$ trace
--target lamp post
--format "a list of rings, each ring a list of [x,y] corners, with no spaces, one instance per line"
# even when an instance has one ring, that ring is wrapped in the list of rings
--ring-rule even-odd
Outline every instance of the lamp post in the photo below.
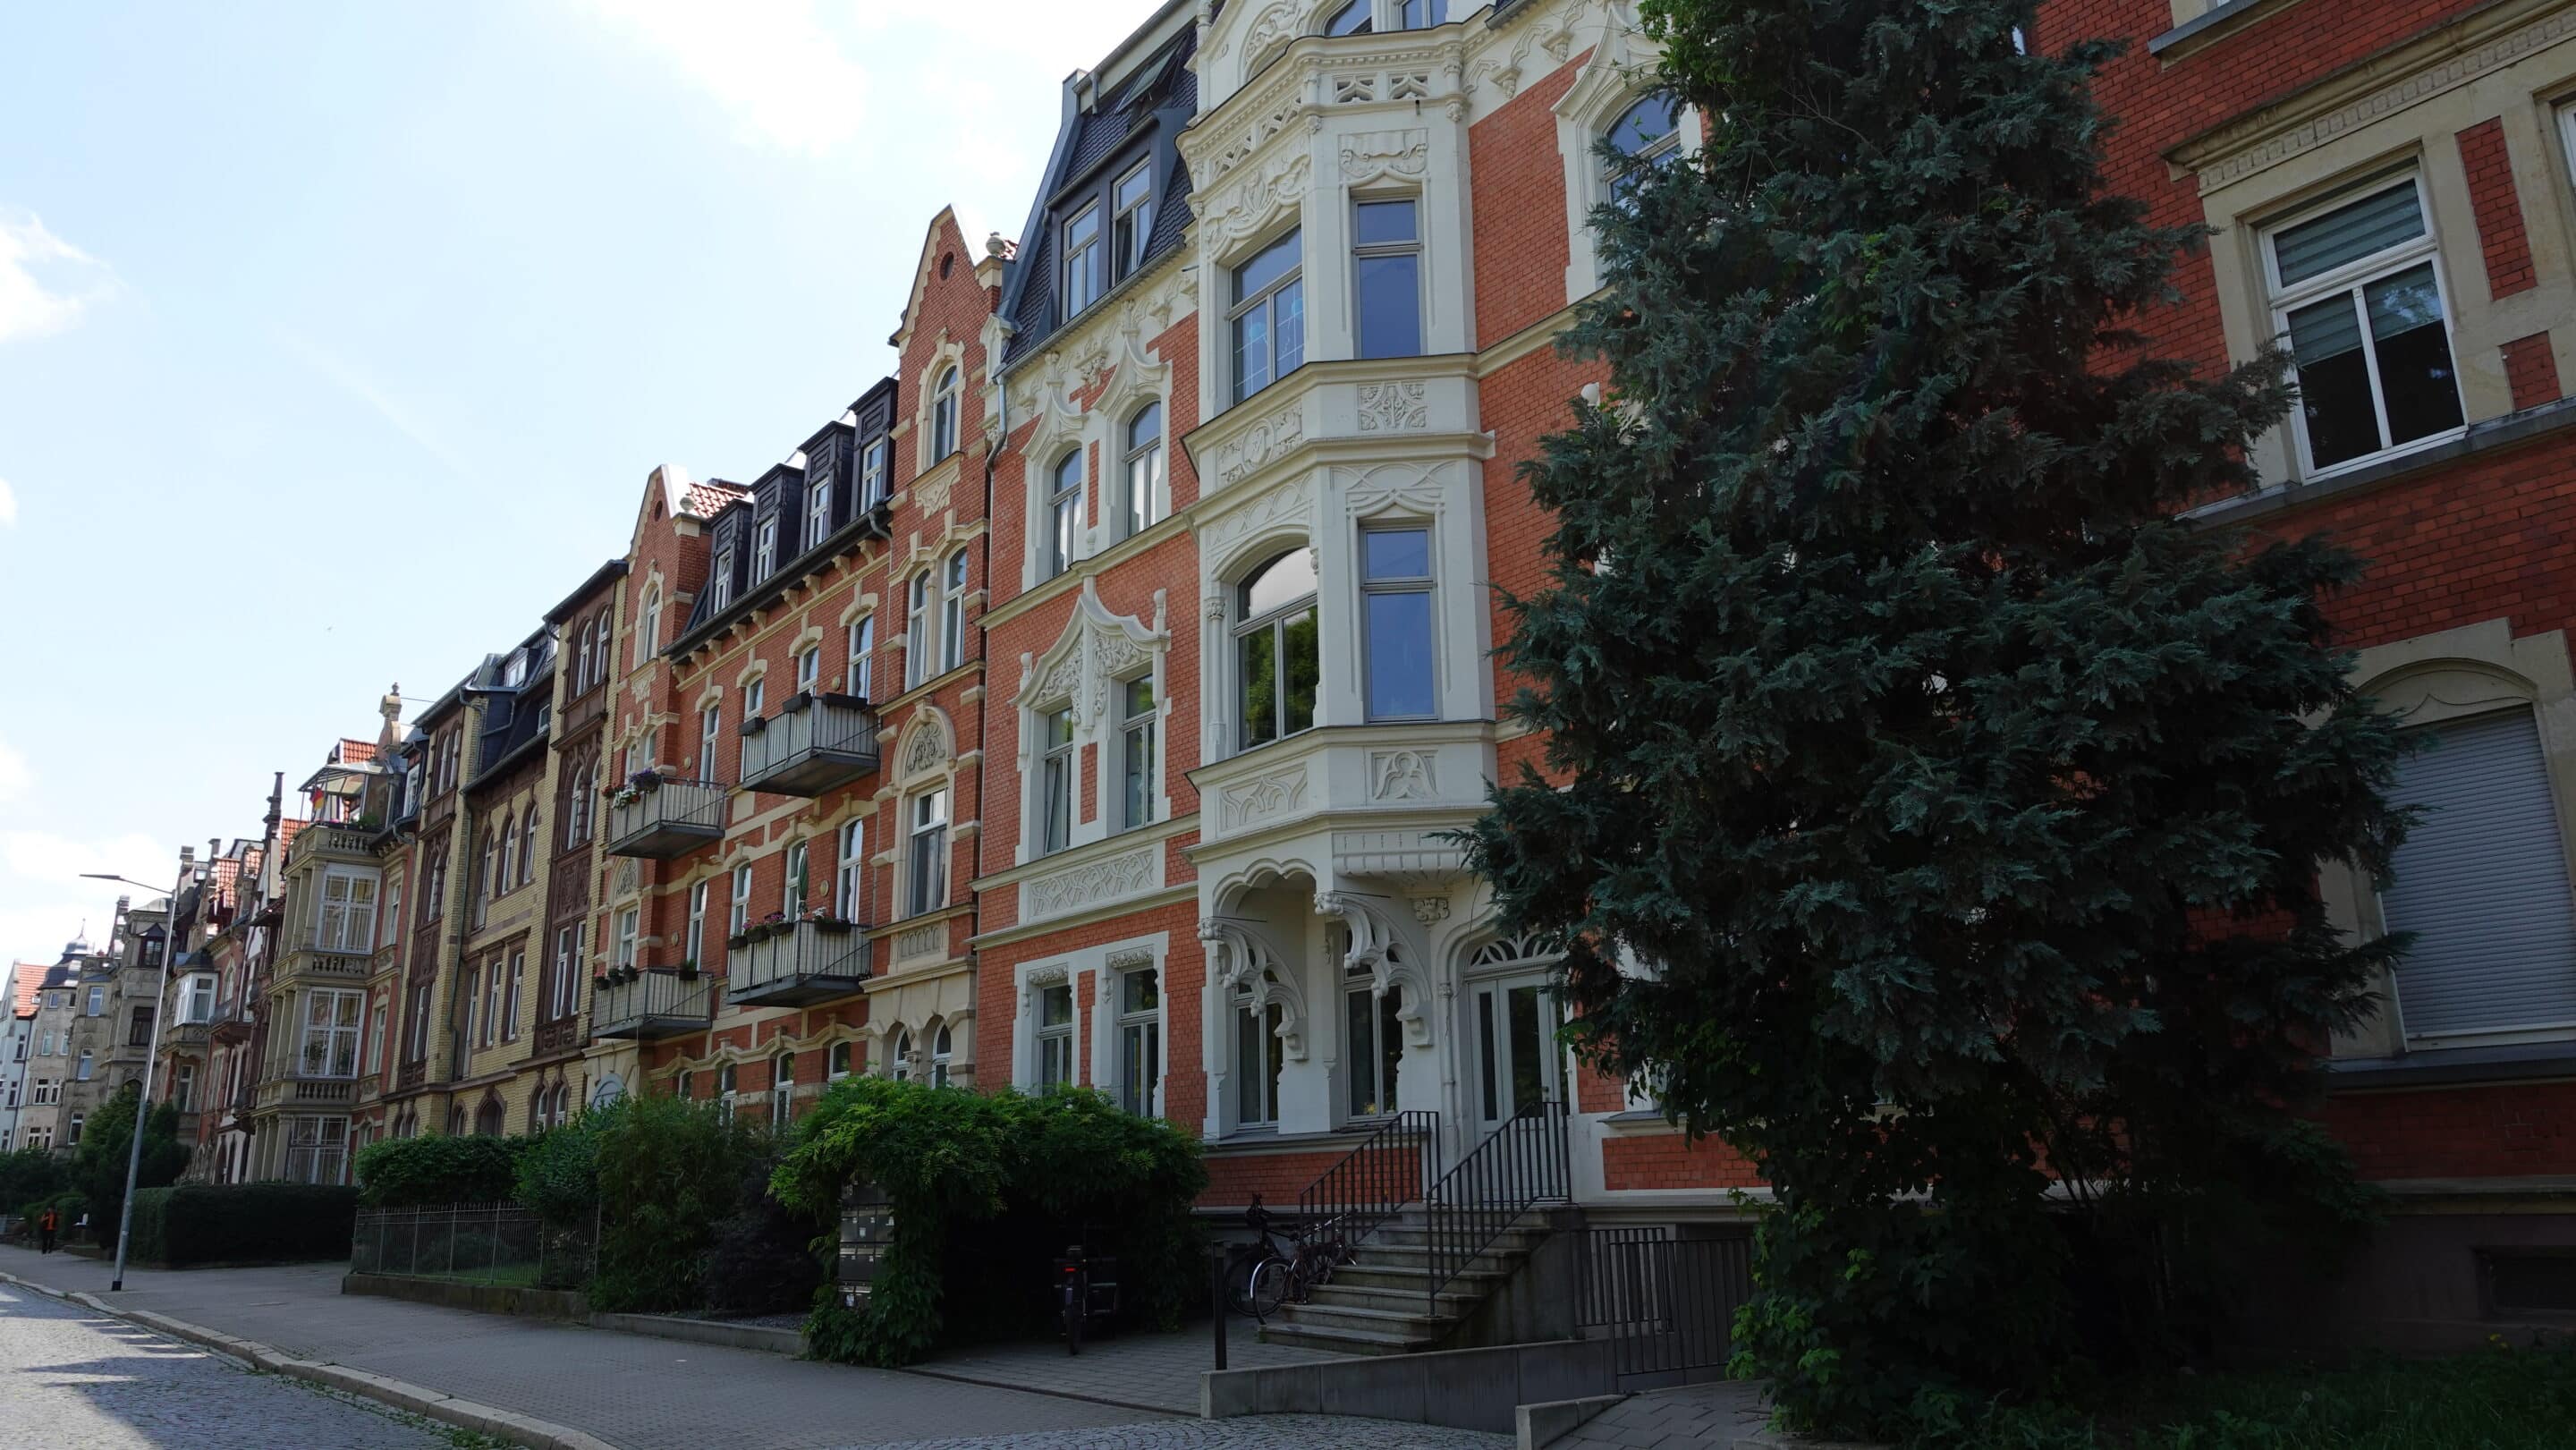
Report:
[[[127,1259],[129,1231],[139,1171],[141,1147],[150,1115],[152,1075],[158,1052],[172,964],[178,950],[181,935],[177,930],[180,899],[192,881],[193,867],[183,865],[171,897],[169,919],[166,925],[149,1042],[130,1139],[128,1169],[117,1234],[115,1267],[110,1287],[112,1292],[121,1292]],[[112,873],[81,873],[85,878],[113,881],[151,891],[158,889]]]

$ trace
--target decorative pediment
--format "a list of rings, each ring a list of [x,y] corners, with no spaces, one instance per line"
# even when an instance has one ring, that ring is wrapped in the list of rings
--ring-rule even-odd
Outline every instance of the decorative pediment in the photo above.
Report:
[[[1064,702],[1072,703],[1084,721],[1094,723],[1107,716],[1112,682],[1149,668],[1154,654],[1168,647],[1169,637],[1161,592],[1157,592],[1155,618],[1151,624],[1115,614],[1099,599],[1096,579],[1085,578],[1063,633],[1049,651],[1024,663],[1022,680],[1014,704],[1023,711]]]

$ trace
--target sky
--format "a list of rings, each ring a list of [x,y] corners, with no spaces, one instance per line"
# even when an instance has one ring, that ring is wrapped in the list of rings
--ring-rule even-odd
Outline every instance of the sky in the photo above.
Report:
[[[300,783],[340,736],[374,737],[377,701],[396,681],[417,711],[490,653],[507,650],[626,540],[652,466],[745,480],[780,459],[891,367],[894,331],[928,220],[953,204],[970,239],[1021,228],[1055,133],[1062,84],[1153,14],[1155,0],[991,0],[928,6],[884,0],[414,0],[364,4],[84,2],[0,8],[0,960],[52,960],[78,931],[102,940],[120,887],[79,878],[87,870],[170,883],[180,845],[257,834],[273,772]]]

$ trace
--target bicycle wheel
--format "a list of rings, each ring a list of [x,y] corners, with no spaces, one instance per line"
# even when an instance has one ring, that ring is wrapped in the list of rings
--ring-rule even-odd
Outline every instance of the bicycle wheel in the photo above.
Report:
[[[1249,1278],[1248,1295],[1254,1316],[1264,1321],[1278,1310],[1289,1294],[1292,1284],[1292,1274],[1288,1262],[1272,1257],[1256,1265]]]
[[[1240,1316],[1253,1316],[1256,1312],[1251,1290],[1254,1277],[1259,1267],[1258,1261],[1239,1265],[1236,1270],[1228,1275],[1227,1303],[1231,1311]]]

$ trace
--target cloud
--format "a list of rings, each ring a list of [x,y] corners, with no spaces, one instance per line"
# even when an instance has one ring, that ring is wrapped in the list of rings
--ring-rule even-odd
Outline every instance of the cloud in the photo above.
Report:
[[[280,343],[333,385],[366,405],[389,425],[458,475],[469,472],[461,459],[449,449],[437,433],[420,420],[409,407],[382,390],[362,369],[307,337],[280,330],[276,335]]]
[[[18,506],[15,494],[6,479],[0,479],[0,527],[14,526],[18,519]]]
[[[689,86],[705,94],[730,115],[746,141],[804,153],[826,153],[858,139],[868,116],[869,72],[848,54],[841,39],[826,28],[816,6],[806,0],[740,0],[718,7],[699,0],[584,0],[583,9],[660,57]]]
[[[115,291],[114,274],[102,263],[49,231],[34,213],[0,214],[0,343],[57,333],[75,325],[84,309]]]
[[[25,757],[5,741],[0,741],[0,803],[13,800],[25,795],[32,779]]]

